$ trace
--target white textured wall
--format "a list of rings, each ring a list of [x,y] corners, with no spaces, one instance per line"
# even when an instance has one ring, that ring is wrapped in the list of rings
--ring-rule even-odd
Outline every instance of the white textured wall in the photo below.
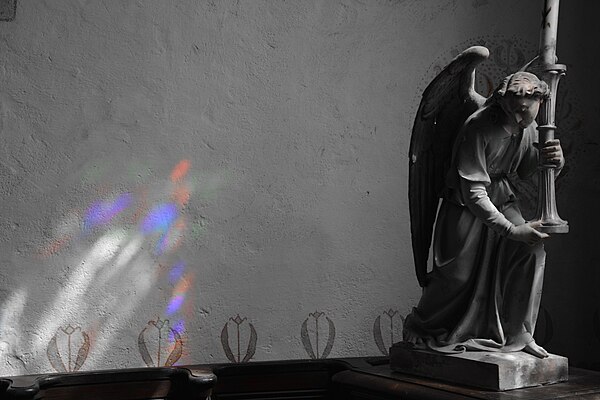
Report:
[[[162,343],[160,365],[173,361],[183,349],[179,363],[227,362],[226,346],[238,361],[236,317],[240,328],[240,359],[269,360],[315,356],[357,356],[382,354],[379,348],[400,336],[402,318],[418,300],[420,292],[412,270],[406,186],[409,133],[420,92],[435,73],[435,62],[446,63],[457,47],[491,39],[498,47],[506,37],[537,43],[541,2],[503,1],[358,1],[223,1],[19,0],[16,21],[0,23],[0,374],[32,373],[65,370],[133,367],[158,364],[158,342]],[[166,319],[177,334],[160,324]],[[149,351],[140,351],[139,338]],[[223,344],[223,327],[229,339]]]

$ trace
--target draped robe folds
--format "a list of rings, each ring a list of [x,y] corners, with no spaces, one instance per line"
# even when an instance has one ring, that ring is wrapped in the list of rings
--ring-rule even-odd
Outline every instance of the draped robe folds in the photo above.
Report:
[[[433,245],[433,267],[419,303],[405,321],[405,338],[407,332],[419,339],[417,344],[436,351],[453,353],[474,350],[509,352],[522,350],[532,340],[541,298],[545,259],[545,252],[541,243],[532,246],[506,238],[512,227],[526,222],[522,216],[508,176],[518,175],[521,179],[528,179],[537,171],[538,151],[536,147],[537,131],[534,124],[514,135],[505,130],[497,120],[502,112],[498,104],[482,108],[469,118],[457,136],[450,169],[447,178],[447,187],[436,221]]]

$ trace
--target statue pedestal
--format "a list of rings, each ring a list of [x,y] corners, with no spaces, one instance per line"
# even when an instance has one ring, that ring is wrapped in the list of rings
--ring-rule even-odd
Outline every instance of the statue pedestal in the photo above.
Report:
[[[471,351],[458,354],[445,354],[424,350],[417,350],[404,343],[400,342],[393,345],[390,349],[390,368],[395,371],[418,376],[441,380],[448,382],[491,390],[502,391],[520,388],[550,384],[568,380],[568,358],[551,354],[548,358],[541,359],[523,352],[507,353]]]

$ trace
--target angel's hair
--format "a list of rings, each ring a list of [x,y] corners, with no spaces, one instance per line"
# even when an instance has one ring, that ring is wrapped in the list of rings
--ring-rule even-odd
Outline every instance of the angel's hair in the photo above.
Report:
[[[506,77],[495,91],[493,97],[497,99],[506,95],[509,94],[517,96],[538,97],[543,100],[547,99],[549,96],[549,89],[547,84],[532,73],[520,71]]]

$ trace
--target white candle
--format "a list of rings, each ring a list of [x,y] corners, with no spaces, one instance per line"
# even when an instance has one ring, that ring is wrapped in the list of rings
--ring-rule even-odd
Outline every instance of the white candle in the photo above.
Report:
[[[556,48],[559,7],[559,0],[546,0],[545,3],[543,13],[542,27],[540,35],[540,55],[541,61],[545,64],[554,64],[557,62],[556,53]]]

